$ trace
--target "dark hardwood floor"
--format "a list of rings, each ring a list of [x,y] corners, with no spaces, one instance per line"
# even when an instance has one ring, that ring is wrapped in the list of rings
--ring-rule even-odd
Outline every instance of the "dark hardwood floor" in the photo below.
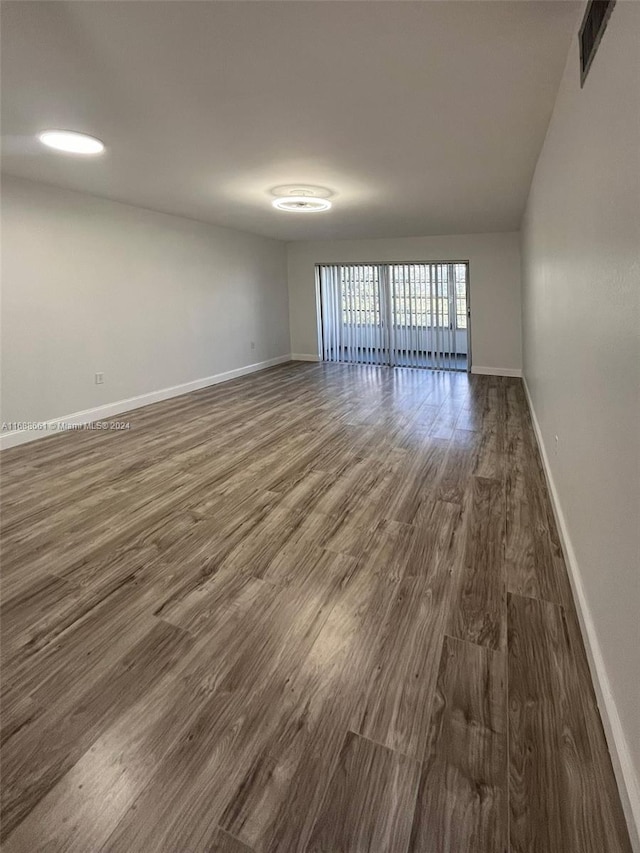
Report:
[[[348,365],[290,364],[132,412],[114,420],[131,422],[129,431],[79,431],[16,448],[3,453],[2,836],[6,853],[45,851],[146,853],[312,851],[363,853],[629,853],[630,849],[521,380]]]

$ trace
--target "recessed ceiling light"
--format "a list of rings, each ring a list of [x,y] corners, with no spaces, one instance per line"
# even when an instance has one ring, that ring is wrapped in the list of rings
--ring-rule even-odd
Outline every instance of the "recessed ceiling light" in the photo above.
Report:
[[[47,130],[38,135],[39,140],[45,145],[54,149],[69,153],[87,155],[93,155],[103,153],[105,146],[99,139],[74,131],[58,130]]]
[[[275,199],[272,203],[274,207],[280,210],[292,212],[320,212],[330,209],[332,206],[331,202],[324,198],[320,198],[309,196],[286,196]]]

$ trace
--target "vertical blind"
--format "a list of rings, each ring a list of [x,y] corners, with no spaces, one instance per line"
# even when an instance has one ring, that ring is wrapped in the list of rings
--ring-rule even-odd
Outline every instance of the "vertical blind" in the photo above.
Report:
[[[322,265],[318,268],[321,301],[323,352],[323,360],[442,369],[466,369],[467,339],[467,265],[463,263],[399,263],[394,264]]]

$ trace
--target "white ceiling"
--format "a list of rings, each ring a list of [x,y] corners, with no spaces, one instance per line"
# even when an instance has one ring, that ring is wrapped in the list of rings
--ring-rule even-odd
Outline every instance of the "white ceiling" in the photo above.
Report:
[[[571,38],[583,4],[564,2],[483,2],[327,2],[115,2],[2,2],[2,110],[3,168],[5,172],[149,208],[285,239],[345,238],[485,232],[518,229],[535,163],[544,137]],[[270,206],[272,187],[300,182],[332,188],[334,208],[326,214],[279,213]],[[103,158],[85,160],[44,149],[33,135],[45,128],[75,129],[96,135],[108,145]]]

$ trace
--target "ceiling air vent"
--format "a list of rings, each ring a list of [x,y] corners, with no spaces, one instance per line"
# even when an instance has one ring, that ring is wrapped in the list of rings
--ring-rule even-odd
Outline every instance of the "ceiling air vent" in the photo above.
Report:
[[[617,0],[589,0],[579,33],[580,52],[581,86],[583,86],[588,73],[607,25],[611,12]]]

